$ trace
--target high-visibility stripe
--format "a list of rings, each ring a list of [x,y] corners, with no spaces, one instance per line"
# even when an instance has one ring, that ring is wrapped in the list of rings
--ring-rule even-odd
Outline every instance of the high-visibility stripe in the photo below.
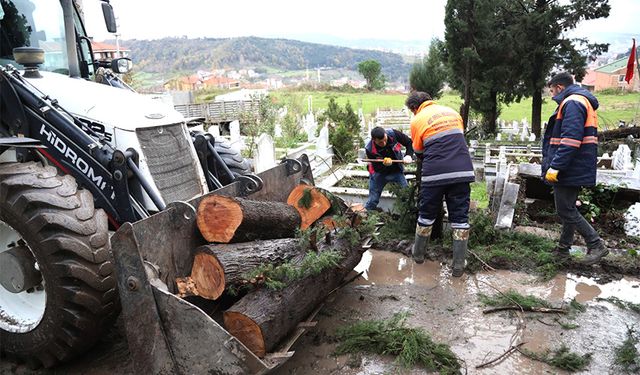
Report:
[[[425,226],[430,226],[434,224],[435,220],[436,219],[428,219],[420,217],[419,216],[417,222],[424,225]]]
[[[587,111],[587,117],[584,126],[587,127],[593,127],[598,128],[598,123],[597,114],[593,107],[587,98],[581,95],[574,94],[569,96],[562,101],[559,107],[558,112],[556,119],[561,120],[563,117],[562,110],[566,102],[570,101],[576,101],[584,105]]]
[[[452,179],[462,177],[474,177],[475,175],[474,171],[461,171],[459,172],[453,172],[438,174],[437,175],[425,176],[422,177],[421,181],[426,182],[439,181],[445,179]]]
[[[561,141],[561,138],[551,138],[550,140],[550,144],[555,145],[560,145]]]
[[[470,228],[470,224],[468,223],[455,223],[451,222],[450,225],[452,229],[468,229]]]
[[[426,148],[429,143],[435,140],[451,134],[463,134],[463,133],[462,129],[461,129],[455,128],[457,129],[449,129],[435,134],[425,139],[423,144],[425,148]]]
[[[598,137],[594,136],[586,136],[588,137],[584,137],[582,141],[583,144],[598,144]]]
[[[578,148],[580,147],[582,142],[579,140],[577,140],[569,138],[562,138],[560,142],[561,145],[567,145],[573,147]]]

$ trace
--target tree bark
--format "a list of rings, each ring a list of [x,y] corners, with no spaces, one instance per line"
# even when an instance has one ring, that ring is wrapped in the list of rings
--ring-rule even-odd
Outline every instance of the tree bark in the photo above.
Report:
[[[332,247],[340,250],[345,255],[339,265],[325,270],[318,275],[310,276],[294,281],[284,289],[278,291],[262,288],[248,294],[224,313],[224,320],[225,328],[259,357],[263,357],[275,348],[278,343],[283,339],[325,299],[327,295],[339,285],[347,274],[358,264],[364,251],[358,244],[355,248],[351,248],[346,241],[338,240]]]
[[[209,242],[227,243],[232,242],[242,242],[260,239],[268,239],[292,237],[301,223],[301,216],[295,208],[287,204],[279,202],[258,201],[222,196],[212,195],[206,197],[199,203],[197,215],[197,225],[204,238]]]
[[[317,220],[323,216],[331,207],[331,203],[328,198],[317,189],[312,186],[301,184],[294,188],[287,199],[287,204],[291,205],[299,212],[301,219],[300,229],[306,229]]]
[[[542,100],[542,88],[535,88],[534,91],[532,101],[532,133],[536,135],[536,139],[541,139],[541,122]]]
[[[221,296],[223,292],[231,286],[239,286],[257,281],[246,280],[246,275],[259,267],[266,264],[276,266],[286,262],[296,257],[302,258],[305,254],[305,250],[301,247],[299,239],[295,238],[280,239],[257,241],[234,244],[211,244],[202,246],[196,249],[190,278],[192,283],[185,281],[192,289],[184,294],[197,295],[207,299],[215,300]]]

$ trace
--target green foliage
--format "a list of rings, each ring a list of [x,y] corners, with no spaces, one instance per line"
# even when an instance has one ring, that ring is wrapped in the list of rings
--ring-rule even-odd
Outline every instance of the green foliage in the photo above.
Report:
[[[600,183],[597,184],[597,185],[591,188],[583,187],[579,193],[578,198],[583,205],[579,208],[587,220],[593,221],[603,213],[612,209],[614,200],[618,190],[618,186],[606,186]]]
[[[352,161],[355,157],[357,152],[356,143],[359,139],[358,133],[360,129],[358,117],[349,102],[345,104],[344,109],[337,103],[334,97],[330,97],[326,110],[319,117],[319,122],[329,121],[330,125],[329,140],[333,147],[335,155],[340,162],[345,163]]]
[[[320,225],[310,227],[304,230],[296,229],[296,236],[298,239],[301,247],[305,249],[315,249],[318,241],[324,237],[327,231],[324,226]]]
[[[403,187],[397,184],[389,184],[389,189],[392,193],[396,197],[391,215],[383,214],[381,217],[385,224],[380,230],[378,240],[383,242],[385,241],[401,239],[412,239],[414,235],[418,215],[418,211],[416,205],[416,198],[417,190],[415,185],[415,181],[411,181],[407,187]]]
[[[257,138],[263,133],[273,136],[278,109],[269,96],[264,96],[260,97],[255,97],[251,99],[258,104],[256,109],[250,109],[240,113],[239,120],[242,125],[241,130],[247,137],[247,143],[248,157],[252,157],[255,149]]]
[[[368,60],[360,62],[357,66],[358,71],[365,79],[367,83],[366,85],[367,89],[371,91],[380,89],[384,88],[386,78],[382,74],[381,64],[375,60]]]
[[[636,347],[640,341],[638,334],[632,327],[628,327],[627,336],[624,342],[615,348],[615,363],[623,369],[627,373],[636,373],[640,372],[640,354]]]
[[[571,301],[569,306],[572,311],[580,312],[581,313],[586,311],[586,306],[577,301],[574,297]]]
[[[444,47],[443,42],[437,39],[433,39],[430,45],[428,55],[424,57],[422,61],[414,64],[409,77],[409,81],[411,89],[428,93],[430,94],[432,98],[437,99],[441,97],[447,73],[444,63],[443,51]]]
[[[356,49],[291,40],[251,37],[240,37],[236,38],[165,38],[153,40],[144,40],[138,39],[122,41],[132,52],[136,59],[136,67],[142,71],[154,73],[162,72],[166,73],[177,70],[191,71],[208,70],[218,67],[237,69],[253,67],[256,72],[263,74],[276,73],[280,71],[299,71],[304,75],[308,67],[329,67],[351,70],[361,61],[376,60],[383,66],[384,73],[396,80],[406,77],[410,67],[399,54],[372,50]]]
[[[523,348],[519,350],[528,357],[548,364],[555,367],[571,372],[583,371],[588,367],[592,359],[591,352],[584,355],[580,355],[571,351],[564,343],[561,347],[552,351],[548,351],[541,353],[536,353]]]
[[[460,374],[460,361],[447,345],[435,343],[428,334],[421,329],[406,327],[407,313],[400,313],[387,320],[380,320],[360,321],[350,326],[338,328],[337,337],[341,341],[336,350],[336,354],[355,353],[361,352],[396,356],[399,363],[407,368],[419,365],[429,370],[437,371],[441,374]]]
[[[470,220],[471,228],[469,242],[469,246],[479,258],[491,266],[499,268],[520,269],[536,272],[545,280],[551,279],[557,272],[560,266],[551,252],[555,246],[554,241],[526,233],[500,231],[494,228],[494,219],[484,211],[470,213]],[[483,265],[473,257],[469,259],[469,268],[474,269],[480,269]]]
[[[484,180],[479,182],[475,182],[471,183],[471,200],[477,202],[477,208],[482,209],[487,208],[489,203],[489,198],[487,192],[486,183]]]
[[[598,298],[595,300],[602,301],[606,301],[611,303],[617,306],[622,309],[627,309],[635,312],[636,313],[640,314],[640,304],[630,302],[622,300],[617,297],[611,296],[613,297],[602,298]]]
[[[550,303],[532,295],[525,296],[511,289],[507,291],[490,296],[481,293],[477,294],[479,299],[484,305],[496,307],[505,307],[509,306],[516,307],[521,307],[526,310],[527,309],[537,308],[541,307],[548,308],[552,307]]]
[[[278,290],[282,289],[292,282],[310,276],[314,276],[319,274],[326,269],[338,266],[343,256],[339,251],[333,250],[318,252],[309,251],[299,265],[291,262],[287,262],[276,266],[272,264],[265,264],[255,269],[242,277],[246,280],[262,279],[266,287],[273,290]]]
[[[298,206],[301,207],[306,208],[306,209],[310,208],[313,200],[312,194],[311,193],[312,189],[308,188],[309,189],[304,189],[303,193],[298,202]]]

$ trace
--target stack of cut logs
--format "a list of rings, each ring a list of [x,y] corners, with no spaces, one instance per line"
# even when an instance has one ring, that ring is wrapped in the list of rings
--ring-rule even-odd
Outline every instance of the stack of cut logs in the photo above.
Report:
[[[357,215],[350,213],[352,220],[345,220],[345,215],[340,216],[340,221],[327,213],[345,211],[346,205],[338,199],[328,199],[319,189],[306,185],[299,185],[290,193],[287,202],[259,201],[215,195],[204,197],[197,210],[197,225],[204,238],[210,243],[196,249],[190,277],[176,279],[180,296],[197,296],[216,301],[226,291],[249,290],[223,313],[224,327],[260,358],[277,348],[278,344],[294,330],[302,320],[306,319],[327,296],[340,285],[345,277],[360,261],[364,250],[360,244],[353,244],[338,233],[358,224]],[[289,281],[284,288],[276,290],[266,287],[259,276],[247,277],[253,272],[266,265],[278,266],[285,263],[300,267],[309,251],[320,253],[324,251],[338,251],[341,257],[336,266],[330,266],[318,274],[304,273],[302,277]],[[296,236],[296,232],[308,230],[312,233],[324,233],[321,238],[311,238],[308,246]],[[312,230],[320,226],[326,229],[322,232]]]

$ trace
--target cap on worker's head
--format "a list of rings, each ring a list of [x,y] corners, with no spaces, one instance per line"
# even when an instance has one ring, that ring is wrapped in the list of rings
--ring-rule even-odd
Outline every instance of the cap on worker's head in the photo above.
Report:
[[[371,137],[374,139],[383,139],[386,133],[384,128],[377,126],[379,127],[376,127],[371,130]]]
[[[406,99],[405,104],[411,111],[415,113],[422,103],[429,100],[432,100],[432,98],[428,93],[419,91],[412,91]]]
[[[548,82],[547,86],[549,87],[553,85],[561,85],[565,87],[567,87],[574,84],[574,80],[572,75],[570,73],[566,72],[562,72],[555,74]]]

